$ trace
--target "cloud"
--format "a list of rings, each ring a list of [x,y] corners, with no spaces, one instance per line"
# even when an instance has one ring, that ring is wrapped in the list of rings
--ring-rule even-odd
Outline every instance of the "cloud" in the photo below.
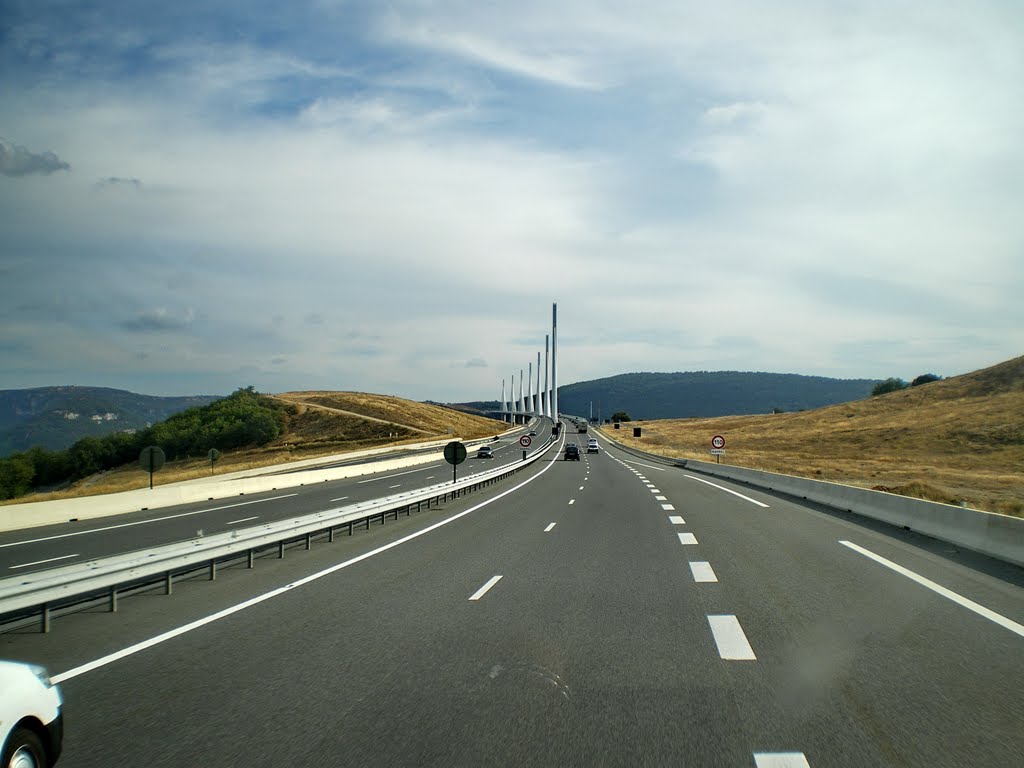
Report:
[[[136,178],[108,177],[100,180],[96,185],[101,188],[120,187],[127,187],[136,190],[140,190],[142,186],[142,182]]]
[[[17,177],[33,174],[48,175],[60,170],[70,170],[71,166],[66,162],[62,161],[57,155],[50,151],[39,153],[33,153],[25,147],[12,143],[0,137],[0,171],[3,175]]]
[[[182,331],[190,328],[194,317],[191,308],[185,311],[181,316],[177,316],[163,307],[141,312],[134,317],[123,321],[119,324],[122,329],[134,333],[165,332]]]

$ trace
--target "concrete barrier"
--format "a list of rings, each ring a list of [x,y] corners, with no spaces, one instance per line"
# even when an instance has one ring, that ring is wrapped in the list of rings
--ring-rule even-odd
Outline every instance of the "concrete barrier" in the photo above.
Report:
[[[1024,567],[1024,519],[836,483],[815,480],[742,467],[690,459],[675,459],[639,451],[618,443],[602,430],[602,436],[619,448],[638,455],[674,462],[678,465],[701,473],[781,493],[866,517],[906,529]]]
[[[1024,566],[1024,519],[836,483],[814,480],[747,468],[687,459],[679,461],[688,469],[782,493],[867,517],[922,534],[1015,564]]]

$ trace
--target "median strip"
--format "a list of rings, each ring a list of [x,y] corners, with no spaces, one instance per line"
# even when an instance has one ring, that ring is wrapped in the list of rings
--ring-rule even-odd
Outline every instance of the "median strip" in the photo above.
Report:
[[[248,501],[155,518],[125,523],[98,528],[14,542],[4,544],[0,544],[0,548],[10,547],[96,533],[127,527],[142,525],[210,512],[242,506],[273,501],[296,496],[297,492],[263,499]]]

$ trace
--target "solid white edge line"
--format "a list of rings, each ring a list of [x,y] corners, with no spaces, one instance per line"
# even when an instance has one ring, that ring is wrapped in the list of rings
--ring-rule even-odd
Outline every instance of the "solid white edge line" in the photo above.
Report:
[[[690,475],[684,475],[686,477],[711,486],[736,496],[763,508],[768,508],[769,505],[744,495],[736,491],[706,480]]]
[[[131,655],[260,603],[382,553],[451,523],[517,491],[540,477],[553,466],[555,462],[549,462],[539,472],[519,484],[461,512],[396,540],[278,588],[146,640],[121,650],[53,676],[52,681],[58,684]]]
[[[803,752],[788,752],[786,753],[753,753],[756,768],[811,768]]]
[[[473,595],[468,598],[471,601],[477,601],[485,595],[503,576],[501,575],[495,575],[476,591]]]
[[[727,660],[756,660],[756,657],[735,615],[708,615],[707,617],[717,647],[721,658]]]
[[[1024,638],[1024,626],[1002,615],[926,578],[875,553],[846,540],[840,540],[839,543],[908,578],[942,596],[1011,631]]]
[[[261,516],[252,516],[233,521],[229,521],[226,525],[234,525],[239,523],[246,522],[257,519]]]
[[[395,477],[430,470],[440,465],[432,464],[430,465],[412,470],[371,478],[365,480],[357,481],[357,484],[363,484],[388,479]]]
[[[693,533],[686,532],[682,532],[677,534],[681,545],[695,545],[699,543]]]
[[[544,529],[544,533],[549,532],[556,526],[556,522],[552,522]]]
[[[65,555],[28,563],[10,566],[9,567],[10,570],[19,569],[61,560],[77,557],[77,553],[73,554]]]
[[[705,561],[690,561],[689,564],[693,578],[696,583],[717,583],[718,579],[709,562]]]
[[[136,521],[82,531],[73,532],[34,539],[8,543],[0,544],[0,548],[3,548],[46,541],[95,533],[127,527],[152,523],[189,516],[241,506],[278,500],[295,496],[299,493],[291,493],[264,499],[260,499],[182,513],[144,520]]]
[[[639,462],[626,459],[620,460],[624,463],[633,465],[642,466],[659,471],[666,471],[666,468],[663,468],[652,465],[646,464]]]

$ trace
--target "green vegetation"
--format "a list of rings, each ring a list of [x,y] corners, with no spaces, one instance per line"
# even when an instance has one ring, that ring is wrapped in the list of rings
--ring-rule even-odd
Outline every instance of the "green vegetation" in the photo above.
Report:
[[[905,381],[899,378],[891,377],[881,382],[880,382],[872,389],[871,394],[873,397],[905,389],[909,386]]]
[[[208,405],[190,408],[148,428],[132,434],[121,432],[99,437],[86,437],[76,441],[67,451],[51,451],[38,447],[0,459],[0,500],[15,498],[37,489],[68,483],[98,472],[108,470],[136,461],[142,448],[152,444],[161,447],[170,461],[205,455],[209,449],[230,450],[250,446],[262,446],[277,438],[294,406],[259,394],[250,386]]]
[[[611,418],[612,422],[627,422],[632,421],[628,413],[624,411],[618,411],[613,414]]]
[[[914,387],[933,382],[942,380],[942,377],[932,373],[927,373],[918,376],[910,382],[910,386]]]

